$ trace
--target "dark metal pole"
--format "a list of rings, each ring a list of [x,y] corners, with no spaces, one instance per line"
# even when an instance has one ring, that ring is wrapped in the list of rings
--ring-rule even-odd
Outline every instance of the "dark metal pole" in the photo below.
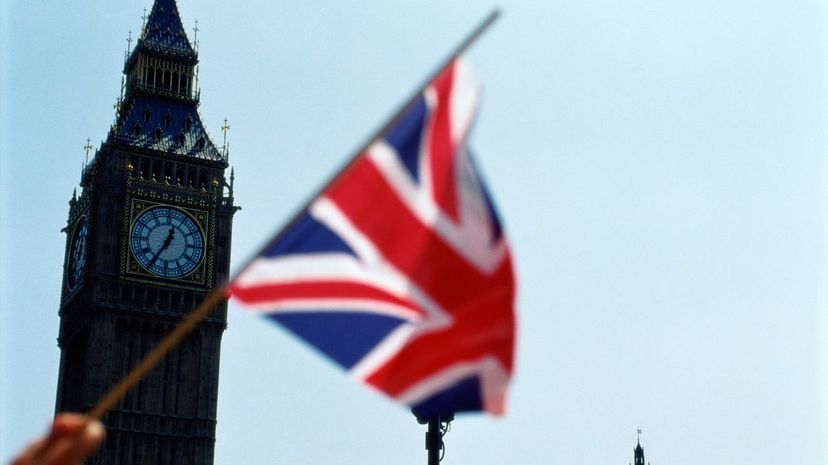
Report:
[[[441,424],[439,415],[435,415],[428,418],[428,431],[426,434],[426,448],[428,451],[428,465],[439,465],[441,452],[443,447],[442,438]]]

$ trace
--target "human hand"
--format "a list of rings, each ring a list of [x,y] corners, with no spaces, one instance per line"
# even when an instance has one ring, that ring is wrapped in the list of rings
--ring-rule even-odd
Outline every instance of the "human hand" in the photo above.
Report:
[[[56,416],[48,436],[38,439],[27,447],[10,465],[80,465],[102,442],[106,433],[102,424],[95,420],[90,420],[79,414],[63,413]]]

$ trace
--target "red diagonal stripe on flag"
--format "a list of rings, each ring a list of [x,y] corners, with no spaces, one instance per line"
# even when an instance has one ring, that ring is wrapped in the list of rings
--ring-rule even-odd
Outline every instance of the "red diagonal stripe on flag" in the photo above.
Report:
[[[400,298],[369,285],[350,282],[323,280],[317,281],[309,280],[296,283],[261,285],[249,287],[234,287],[233,292],[234,296],[246,302],[270,302],[297,299],[337,299],[374,300],[405,308],[416,314],[423,314],[422,310],[409,300]]]
[[[432,87],[437,95],[432,111],[428,130],[430,143],[429,148],[430,154],[432,186],[435,202],[439,204],[446,214],[455,221],[459,221],[456,186],[456,170],[454,153],[457,141],[452,141],[450,97],[454,80],[454,66],[450,66],[433,82]]]

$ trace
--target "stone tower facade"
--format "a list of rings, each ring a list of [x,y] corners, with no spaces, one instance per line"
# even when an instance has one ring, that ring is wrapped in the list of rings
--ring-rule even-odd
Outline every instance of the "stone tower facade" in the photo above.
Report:
[[[197,86],[198,53],[185,32],[175,0],[156,0],[133,50],[129,51],[124,69],[123,92],[114,123],[108,135],[82,173],[80,193],[72,195],[66,229],[67,239],[61,302],[59,343],[61,357],[56,406],[57,411],[87,411],[207,294],[227,279],[229,270],[232,217],[238,207],[234,206],[232,172],[228,183],[224,173],[228,167],[227,150],[216,146],[207,133],[198,111],[200,96]],[[209,465],[213,463],[221,338],[226,326],[226,300],[215,307],[209,317],[103,419],[109,433],[103,447],[88,461],[92,464]]]

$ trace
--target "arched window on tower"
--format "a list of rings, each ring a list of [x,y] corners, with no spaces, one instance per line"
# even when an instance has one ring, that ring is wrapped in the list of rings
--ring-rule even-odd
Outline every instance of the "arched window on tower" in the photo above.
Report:
[[[179,92],[179,86],[180,82],[178,73],[174,72],[172,74],[172,90],[175,94]]]
[[[165,70],[163,76],[163,89],[168,90],[170,90],[171,73],[167,70]]]
[[[144,78],[146,85],[150,87],[154,87],[155,85],[155,71],[156,71],[154,67],[150,66],[151,67],[146,68],[145,73],[145,78]]]
[[[182,94],[188,95],[188,78],[187,74],[181,74],[180,77],[180,90]]]

